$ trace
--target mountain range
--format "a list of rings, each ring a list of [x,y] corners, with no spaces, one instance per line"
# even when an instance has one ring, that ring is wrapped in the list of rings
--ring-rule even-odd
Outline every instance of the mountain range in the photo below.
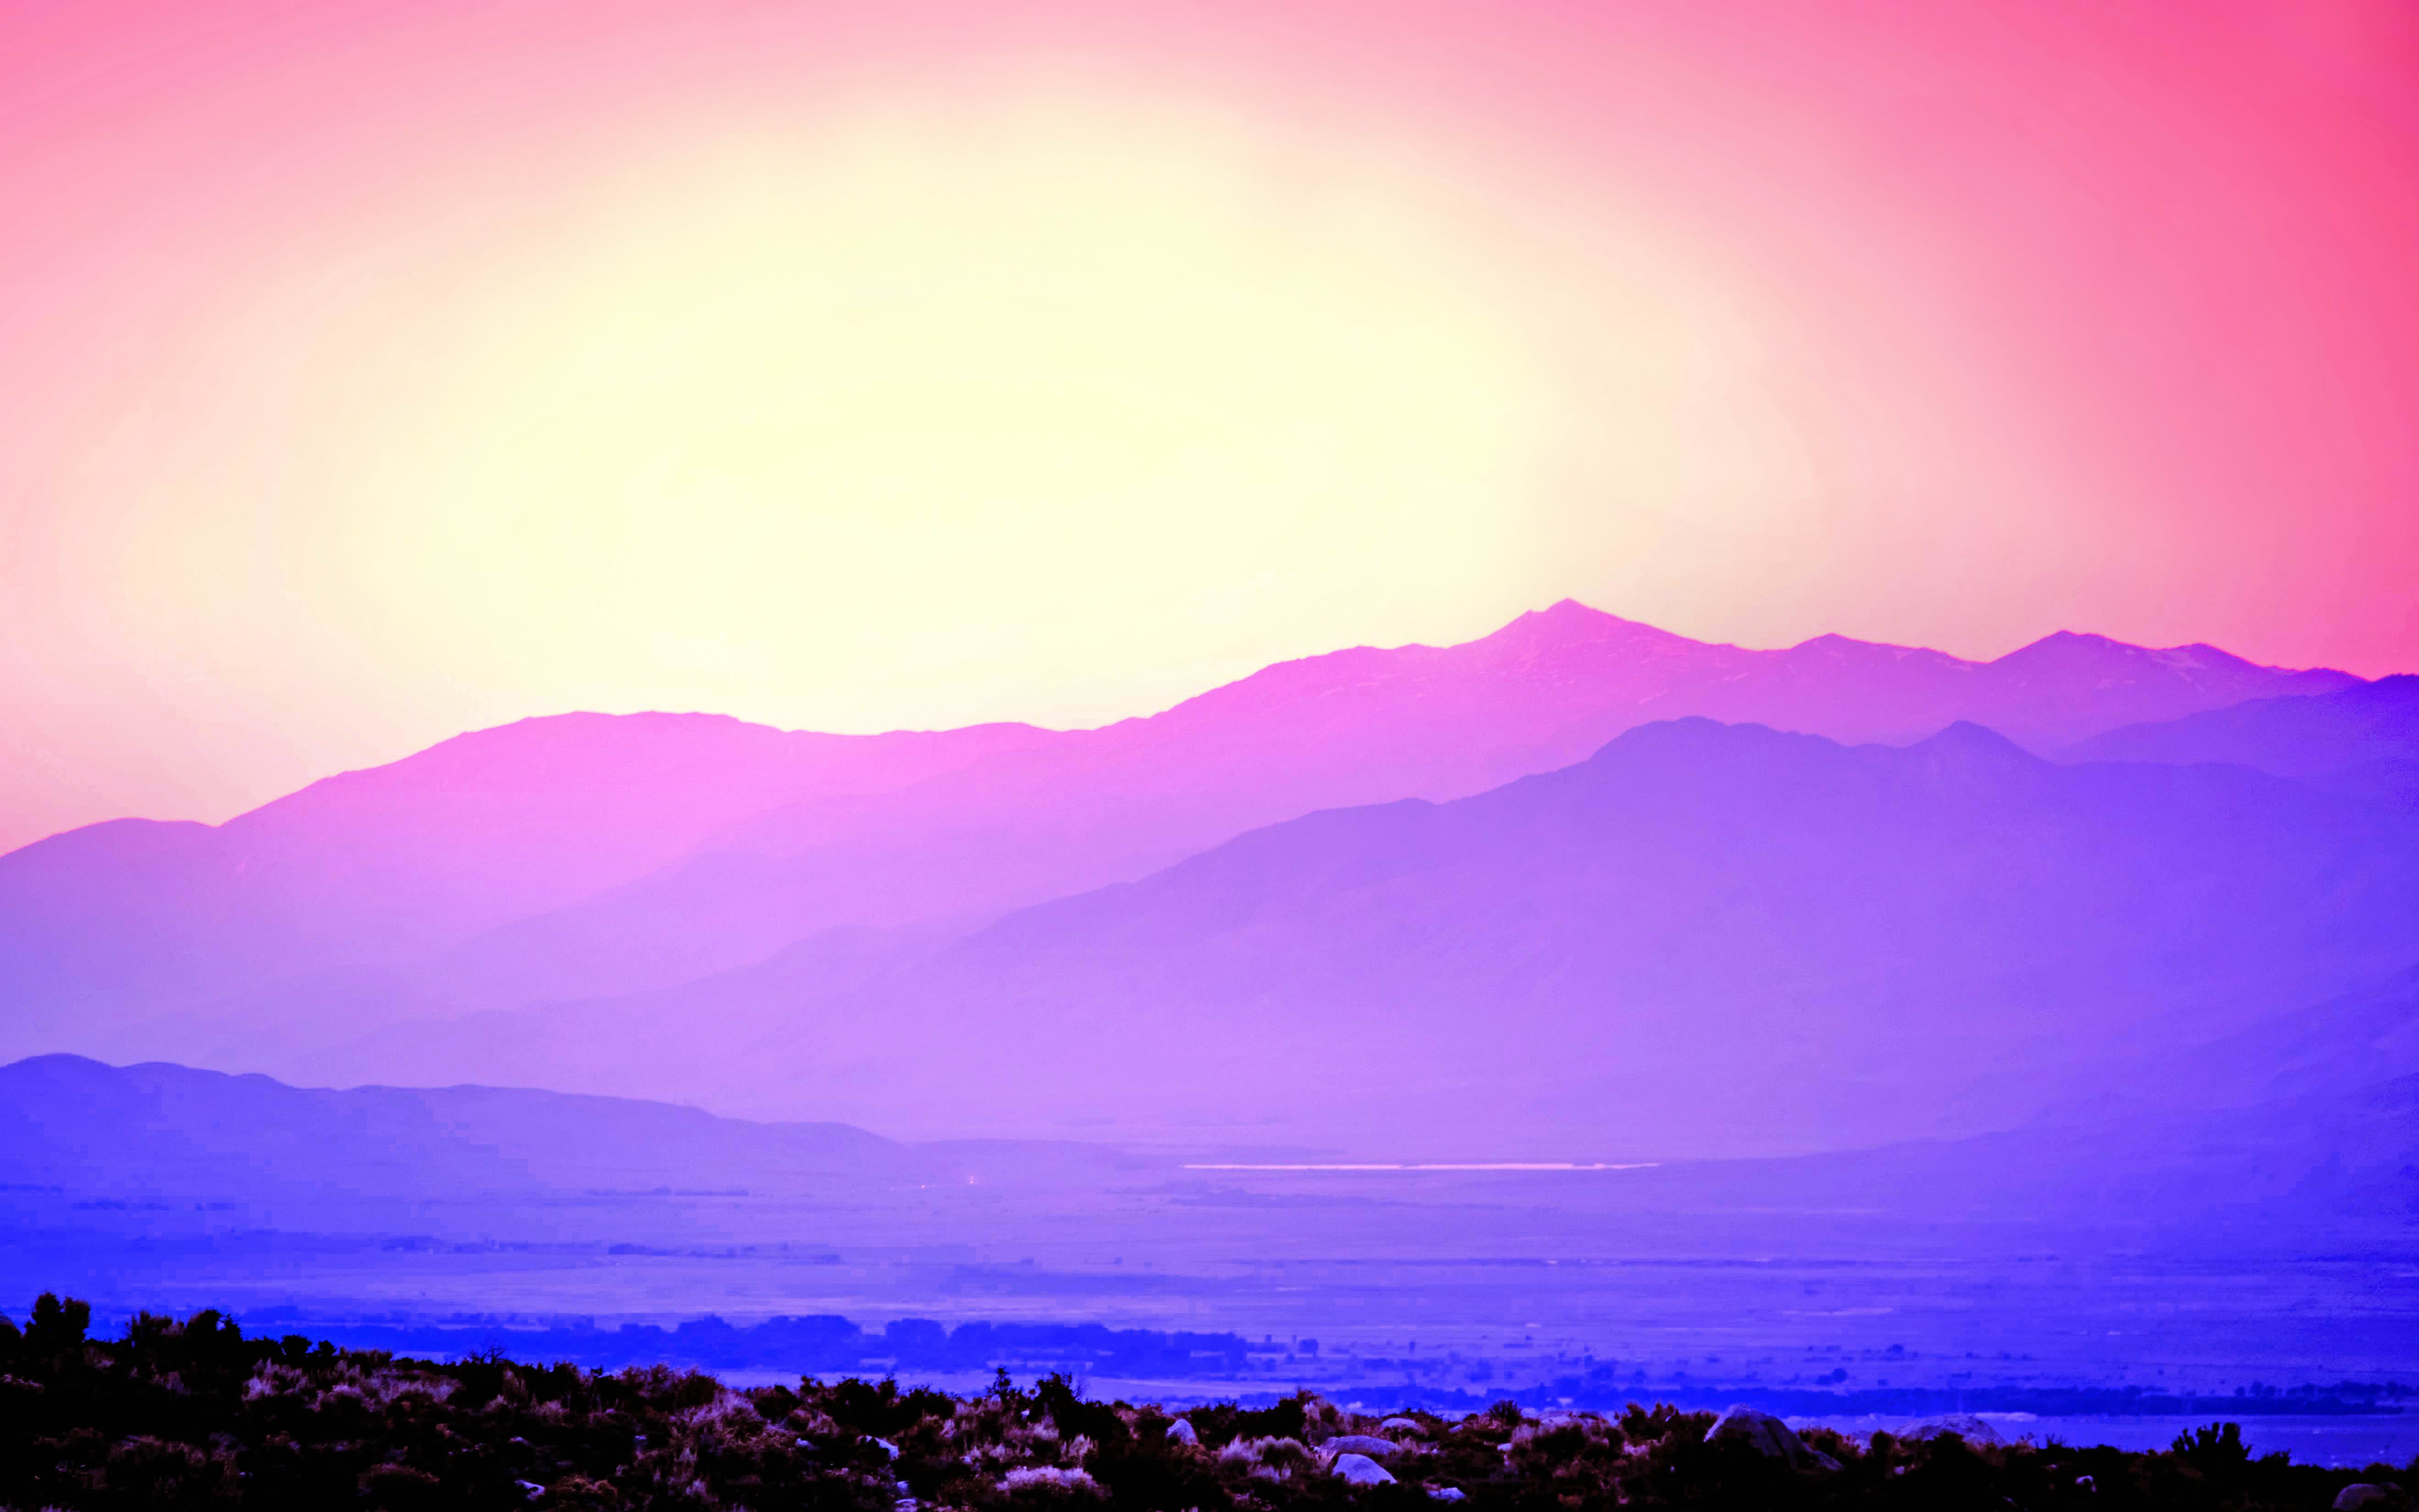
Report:
[[[1687,718],[1638,728],[1579,764],[1443,805],[1417,799],[1319,813],[1252,832],[1149,877],[1030,907],[942,947],[836,931],[752,967],[655,993],[393,1027],[296,1063],[313,1080],[494,1081],[673,1098],[768,1116],[842,1117],[888,1128],[1307,1141],[1391,1155],[1677,1156],[1830,1149],[2004,1127],[2068,1096],[2089,1067],[2233,1036],[2381,980],[2419,960],[2419,814],[2232,765],[2053,764],[1970,723],[1898,748]]]
[[[655,1103],[491,1088],[315,1089],[156,1063],[117,1068],[54,1055],[0,1066],[0,1134],[13,1167],[0,1208],[73,1237],[97,1259],[111,1254],[101,1223],[223,1234],[269,1222],[288,1232],[444,1235],[439,1242],[561,1246],[587,1232],[710,1238],[719,1211],[741,1242],[799,1228],[894,1244],[913,1235],[1080,1228],[1096,1241],[1129,1225],[1127,1242],[1148,1246],[1179,1211],[1262,1254],[1278,1228],[1316,1227],[1333,1242],[1403,1225],[1406,1209],[1439,1219],[1537,1203],[1536,1174],[1478,1170],[1393,1179],[1379,1206],[1326,1175],[1216,1167],[1205,1187],[1197,1150],[1026,1142],[900,1143],[842,1124],[762,1124]],[[1824,1224],[1904,1238],[1942,1224],[2100,1234],[2196,1249],[2320,1243],[2396,1235],[2419,1203],[2419,1076],[2404,1075],[2346,1096],[2291,1098],[2211,1112],[2088,1113],[1974,1137],[1783,1158],[1679,1162],[1612,1172],[1549,1176],[1553,1204],[1585,1227],[1610,1234],[1649,1214],[1712,1242],[1742,1218],[1765,1236]],[[1456,1253],[1456,1240],[1419,1222],[1404,1236],[1425,1252]],[[1973,1249],[1971,1227],[1950,1247]]]
[[[2404,1071],[2419,933],[2419,812],[2397,775],[2419,767],[2419,680],[2259,668],[2205,646],[2155,651],[2062,633],[1988,664],[1827,637],[1781,652],[1703,644],[1565,602],[1463,646],[1358,649],[1276,666],[1149,717],[1076,733],[1011,725],[869,736],[790,733],[706,716],[565,716],[467,734],[389,766],[333,778],[220,826],[119,820],[0,856],[0,1053],[173,1061],[326,1085],[524,1087],[680,1103],[788,1122],[842,1119],[899,1134],[1281,1144],[1403,1157],[1761,1157],[1976,1135],[2164,1085],[2166,1114],[2342,1093]]]

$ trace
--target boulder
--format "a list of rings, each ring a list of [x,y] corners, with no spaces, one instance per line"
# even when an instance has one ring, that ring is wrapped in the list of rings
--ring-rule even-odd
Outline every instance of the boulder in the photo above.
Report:
[[[1198,1443],[1197,1433],[1188,1420],[1179,1417],[1171,1423],[1165,1431],[1165,1441],[1172,1444],[1194,1445]]]
[[[1767,1458],[1780,1458],[1797,1468],[1838,1469],[1838,1462],[1810,1447],[1777,1416],[1741,1406],[1734,1406],[1722,1413],[1705,1434],[1705,1442],[1740,1441]]]
[[[1394,1416],[1386,1419],[1379,1425],[1380,1434],[1406,1433],[1424,1437],[1427,1428],[1416,1419],[1404,1416]]]
[[[1331,1466],[1331,1473],[1351,1485],[1364,1486],[1393,1484],[1395,1478],[1373,1458],[1364,1454],[1348,1452],[1336,1456]]]
[[[1320,1447],[1322,1452],[1330,1454],[1360,1454],[1381,1459],[1403,1451],[1404,1445],[1391,1440],[1369,1435],[1350,1434],[1329,1439]]]
[[[1915,1442],[1924,1442],[1943,1437],[1956,1437],[1975,1445],[2003,1445],[2007,1441],[1989,1422],[1970,1414],[1949,1414],[1926,1420],[1911,1427],[1899,1437]]]
[[[2334,1512],[2386,1512],[2390,1509],[2407,1508],[2412,1504],[2411,1498],[2397,1487],[2377,1483],[2354,1483],[2344,1488],[2331,1504]]]
[[[1466,1494],[1459,1487],[1441,1486],[1428,1488],[1427,1493],[1430,1498],[1441,1502],[1459,1502],[1465,1499]]]

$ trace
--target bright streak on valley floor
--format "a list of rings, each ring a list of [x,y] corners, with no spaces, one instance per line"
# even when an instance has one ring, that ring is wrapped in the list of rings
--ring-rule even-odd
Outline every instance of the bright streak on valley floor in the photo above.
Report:
[[[1491,1163],[1382,1163],[1285,1164],[1189,1163],[1180,1167],[1186,1170],[1301,1172],[1322,1171],[1491,1172],[1511,1171],[1612,1171],[1652,1168],[1661,1163],[1495,1162]]]

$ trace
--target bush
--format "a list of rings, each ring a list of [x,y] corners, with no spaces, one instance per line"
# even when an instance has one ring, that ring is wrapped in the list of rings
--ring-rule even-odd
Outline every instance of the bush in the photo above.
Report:
[[[1377,1434],[1381,1423],[1304,1392],[1255,1411],[1228,1403],[1185,1411],[1197,1443],[1170,1442],[1167,1410],[1089,1400],[1062,1374],[1021,1391],[1007,1377],[975,1398],[855,1379],[733,1392],[711,1376],[659,1366],[609,1373],[515,1362],[494,1351],[447,1364],[339,1350],[295,1336],[255,1341],[214,1311],[181,1320],[142,1314],[116,1342],[90,1340],[88,1306],[45,1295],[23,1330],[0,1319],[0,1507],[116,1508],[611,1509],[747,1507],[754,1512],[895,1512],[901,1502],[979,1512],[1044,1505],[1067,1512],[1435,1512],[1437,1490],[1462,1493],[1461,1512],[1580,1512],[1615,1506],[1933,1509],[2036,1507],[2267,1509],[2324,1507],[2354,1479],[2408,1487],[2405,1473],[2379,1466],[2354,1474],[2250,1456],[2234,1425],[2210,1425],[2157,1453],[1850,1437],[1817,1428],[1804,1437],[1832,1463],[1797,1469],[1739,1439],[1706,1442],[1711,1414],[1634,1404],[1621,1414],[1529,1414],[1508,1400],[1457,1421],[1427,1416],[1386,1461],[1395,1484],[1352,1487],[1329,1473],[1322,1444],[1341,1434]]]

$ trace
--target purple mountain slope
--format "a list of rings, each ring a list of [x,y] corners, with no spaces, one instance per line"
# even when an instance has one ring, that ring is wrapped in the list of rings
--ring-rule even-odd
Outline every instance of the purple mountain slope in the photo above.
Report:
[[[2334,671],[2279,672],[2203,644],[2157,650],[2062,630],[1989,663],[1969,663],[1931,652],[1824,637],[1778,654],[1739,683],[1707,691],[1687,713],[1833,736],[1843,741],[1901,744],[1924,737],[1959,719],[1984,725],[2034,750],[2047,752],[2073,741],[2072,731],[2097,731],[2131,721],[2165,720],[2256,698],[2320,694],[2357,685],[2357,679]]]
[[[2078,1078],[2075,1095],[2045,1112],[2045,1116],[2071,1120],[2109,1116],[2120,1110],[2170,1111],[2179,1109],[2233,1107],[2343,1095],[2384,1078],[2419,1077],[2419,964],[2309,1007],[2286,1011],[2205,1043],[2163,1046],[2146,1054],[2113,1059]]]
[[[459,737],[391,765],[335,777],[217,826],[124,820],[71,831],[0,857],[0,991],[15,1031],[95,1011],[168,1008],[331,967],[413,959],[530,913],[554,908],[660,868],[735,820],[801,796],[868,792],[912,782],[986,754],[1056,738],[1023,725],[863,737],[788,733],[716,716],[570,716],[527,721]]]
[[[1840,1146],[2005,1125],[2058,1102],[2107,1097],[2157,1077],[2176,1104],[2231,1105],[2419,1069],[2406,1040],[2407,994],[2365,985],[2419,959],[2419,819],[2242,769],[2051,765],[1973,726],[1899,750],[1689,721],[1634,731],[1582,765],[1459,802],[1330,811],[1252,834],[1152,878],[1027,910],[933,958],[917,940],[842,934],[806,942],[762,965],[650,994],[423,1023],[273,1064],[308,1079],[529,1083],[937,1131],[1052,1132],[1064,1118],[1136,1134],[1357,1140],[1394,1153],[1617,1150],[1677,1153]],[[2363,994],[2311,1011],[2303,1006],[2356,986]]]
[[[590,1188],[623,1190],[775,1181],[788,1186],[931,1180],[931,1172],[905,1147],[842,1124],[747,1124],[667,1104],[491,1088],[313,1089],[158,1063],[115,1068],[78,1057],[54,1055],[0,1067],[0,1128],[20,1180],[106,1193],[311,1195],[334,1202],[363,1194],[420,1197]]]
[[[2207,1041],[2419,962],[2419,819],[2237,767],[2051,764],[1973,725],[1899,749],[1690,719],[1631,731],[1584,764],[1450,804],[1414,801],[1326,812],[1255,832],[1152,877],[1025,910],[922,964],[801,1009],[795,1029],[733,1055],[713,1085],[663,1088],[740,1108],[804,1108],[892,1127],[1037,1133],[1078,1118],[1138,1135],[1225,1127],[1398,1152],[1703,1155],[1834,1148],[2001,1126],[2055,1099],[2085,1064],[2167,1044]]]
[[[1772,653],[1699,643],[1565,602],[1465,646],[1357,649],[1275,666],[1154,717],[1067,734],[1010,726],[870,738],[789,734],[702,717],[564,717],[465,736],[393,766],[337,778],[216,828],[127,821],[77,831],[0,857],[0,993],[11,1006],[0,1054],[66,1047],[131,1058],[222,1044],[328,1042],[388,1021],[664,987],[745,965],[835,926],[971,929],[1013,908],[1147,874],[1249,829],[1325,808],[1410,797],[1454,799],[1574,762],[1641,721],[1702,711],[1861,740],[1919,738],[1960,717],[1987,717],[2037,746],[2066,745],[2110,727],[2257,697],[2325,692],[2356,683],[2343,674],[2260,669],[2202,647],[2157,652],[2062,634],[1988,664],[1829,638]]]
[[[805,933],[832,925],[977,924],[1008,909],[1142,875],[1250,828],[1320,809],[1411,796],[1448,800],[1580,760],[1625,729],[1672,715],[1704,712],[1861,741],[1919,739],[1962,717],[1985,716],[2047,745],[2104,725],[2273,692],[2319,692],[2355,681],[2336,672],[2276,672],[2200,648],[2152,653],[2091,637],[2057,636],[1988,665],[1828,637],[1782,653],[1704,645],[1565,602],[1465,646],[1348,651],[1274,667],[1163,713],[997,757],[893,793],[788,808],[735,827],[676,867],[556,914],[517,921],[453,952],[436,970],[446,990],[467,1003],[501,1004],[664,985],[759,959]]]
[[[2165,722],[2123,726],[2077,744],[2059,754],[2064,760],[2159,762],[2171,764],[2220,761],[2299,778],[2331,776],[2381,765],[2419,763],[2419,675],[2400,674],[2319,696],[2257,699]]]
[[[316,1233],[445,1223],[445,1210],[488,1201],[467,1215],[490,1240],[537,1234],[561,1244],[566,1208],[605,1211],[627,1234],[634,1217],[599,1198],[716,1195],[783,1201],[826,1215],[841,1203],[857,1222],[971,1238],[1018,1230],[1096,1236],[1136,1220],[1168,1227],[1167,1201],[1201,1186],[1179,1150],[1030,1143],[903,1145],[840,1124],[755,1124],[660,1103],[479,1087],[320,1090],[156,1063],[117,1068],[66,1056],[0,1065],[0,1128],[20,1182],[89,1203],[211,1200]],[[2419,1077],[2404,1076],[2332,1094],[2216,1111],[2106,1114],[1978,1136],[1780,1159],[1674,1163],[1557,1185],[1557,1202],[1614,1235],[1656,1215],[1709,1221],[1700,1238],[1719,1233],[1725,1216],[1746,1216],[1759,1236],[1806,1233],[1803,1223],[1986,1225],[2112,1234],[2126,1246],[2210,1243],[2238,1257],[2262,1227],[2303,1245],[2323,1235],[2405,1241],[2419,1191]],[[1391,1188],[1387,1205],[1411,1242],[1453,1254],[1470,1242],[1456,1225],[1505,1202],[1502,1176],[1428,1173],[1416,1188]],[[1287,1235],[1333,1249],[1354,1243],[1357,1199],[1294,1191],[1273,1198]],[[715,1215],[665,1205],[664,1222],[686,1223],[690,1244]],[[1990,1229],[1950,1227],[1951,1244]],[[1221,1171],[1222,1184],[1256,1179]]]
[[[2340,1091],[2217,1110],[2077,1109],[2078,1117],[1958,1140],[1912,1142],[1857,1151],[1778,1160],[1677,1164],[1641,1173],[1624,1196],[1633,1207],[1751,1211],[1769,1224],[1782,1215],[1845,1212],[1918,1218],[1941,1225],[2021,1223],[2130,1230],[2134,1246],[2190,1244],[2192,1229],[2228,1229],[2223,1248],[2234,1253],[2308,1239],[2337,1226],[2366,1228],[2371,1242],[2404,1243],[2419,1204],[2419,1074],[2363,1082]]]
[[[312,1085],[347,1086],[375,1081],[405,1086],[439,1086],[470,1081],[500,1086],[559,1088],[605,1096],[668,1097],[702,1105],[730,1075],[733,1057],[786,1031],[817,1004],[840,999],[891,971],[932,956],[949,937],[919,932],[836,927],[793,943],[765,961],[652,992],[537,1007],[485,1010],[455,1017],[398,1023],[332,1045],[296,1033],[274,1041],[249,1030],[228,1042],[203,1041],[200,1048],[220,1061],[257,1063],[288,1079]]]

